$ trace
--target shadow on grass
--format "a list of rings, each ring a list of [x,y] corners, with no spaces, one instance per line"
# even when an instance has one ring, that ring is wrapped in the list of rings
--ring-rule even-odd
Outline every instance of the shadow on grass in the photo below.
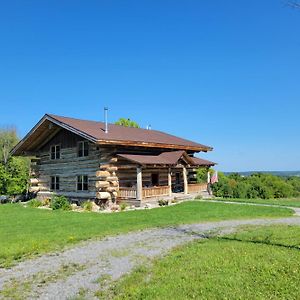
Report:
[[[256,244],[260,244],[272,246],[281,247],[289,249],[292,249],[300,251],[300,245],[289,245],[273,242],[271,241],[267,238],[263,240],[245,240],[234,237],[212,237],[211,239],[219,240],[224,241],[233,241],[247,243]]]

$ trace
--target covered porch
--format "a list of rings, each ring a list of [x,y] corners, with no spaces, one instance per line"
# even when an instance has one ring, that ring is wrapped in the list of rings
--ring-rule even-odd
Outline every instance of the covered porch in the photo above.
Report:
[[[185,151],[173,151],[171,152],[164,152],[156,156],[144,155],[119,154],[118,162],[121,160],[122,164],[118,168],[119,187],[118,196],[118,200],[130,201],[134,200],[141,203],[149,200],[170,199],[181,196],[186,197],[189,195],[194,195],[207,191],[207,183],[197,183],[196,175],[196,171],[198,167],[208,168],[215,163],[189,156]]]

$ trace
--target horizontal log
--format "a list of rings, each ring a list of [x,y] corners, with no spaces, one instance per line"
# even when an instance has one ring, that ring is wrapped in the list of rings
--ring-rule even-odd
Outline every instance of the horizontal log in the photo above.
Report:
[[[111,199],[111,194],[108,192],[97,192],[96,194],[96,198],[99,199],[103,200],[106,199]]]
[[[110,176],[106,178],[106,181],[113,182],[114,181],[118,181],[118,177],[114,176]]]
[[[97,171],[96,173],[96,177],[103,177],[101,178],[105,177],[109,177],[110,176],[110,172],[106,171]]]
[[[36,178],[30,178],[30,184],[33,185],[37,185],[39,182],[40,181]]]
[[[106,190],[108,192],[114,192],[118,190],[118,188],[116,187],[107,187]]]
[[[110,164],[100,164],[100,168],[99,166],[100,170],[104,170],[104,171],[110,167]]]
[[[96,181],[95,185],[97,189],[98,188],[105,188],[110,186],[110,183],[107,181]]]

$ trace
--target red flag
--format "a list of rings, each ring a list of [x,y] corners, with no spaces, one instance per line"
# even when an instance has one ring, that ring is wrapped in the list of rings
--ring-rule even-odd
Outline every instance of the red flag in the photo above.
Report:
[[[217,183],[218,181],[218,173],[219,172],[215,171],[211,178],[211,184]]]

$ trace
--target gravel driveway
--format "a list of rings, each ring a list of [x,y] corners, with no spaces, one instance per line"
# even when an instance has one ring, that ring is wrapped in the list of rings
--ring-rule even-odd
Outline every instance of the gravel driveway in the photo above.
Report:
[[[15,299],[21,295],[21,299],[74,299],[79,295],[84,295],[84,299],[93,299],[94,292],[107,286],[110,282],[131,271],[136,266],[147,263],[152,258],[165,254],[176,246],[183,244],[195,239],[205,238],[213,231],[217,231],[222,234],[233,231],[240,225],[265,225],[282,223],[300,225],[300,217],[292,217],[293,218],[270,219],[238,220],[185,225],[165,228],[159,228],[135,232],[81,243],[74,247],[58,253],[46,254],[36,258],[22,262],[10,269],[0,269],[0,290],[6,293],[2,297],[6,299],[10,297]]]

